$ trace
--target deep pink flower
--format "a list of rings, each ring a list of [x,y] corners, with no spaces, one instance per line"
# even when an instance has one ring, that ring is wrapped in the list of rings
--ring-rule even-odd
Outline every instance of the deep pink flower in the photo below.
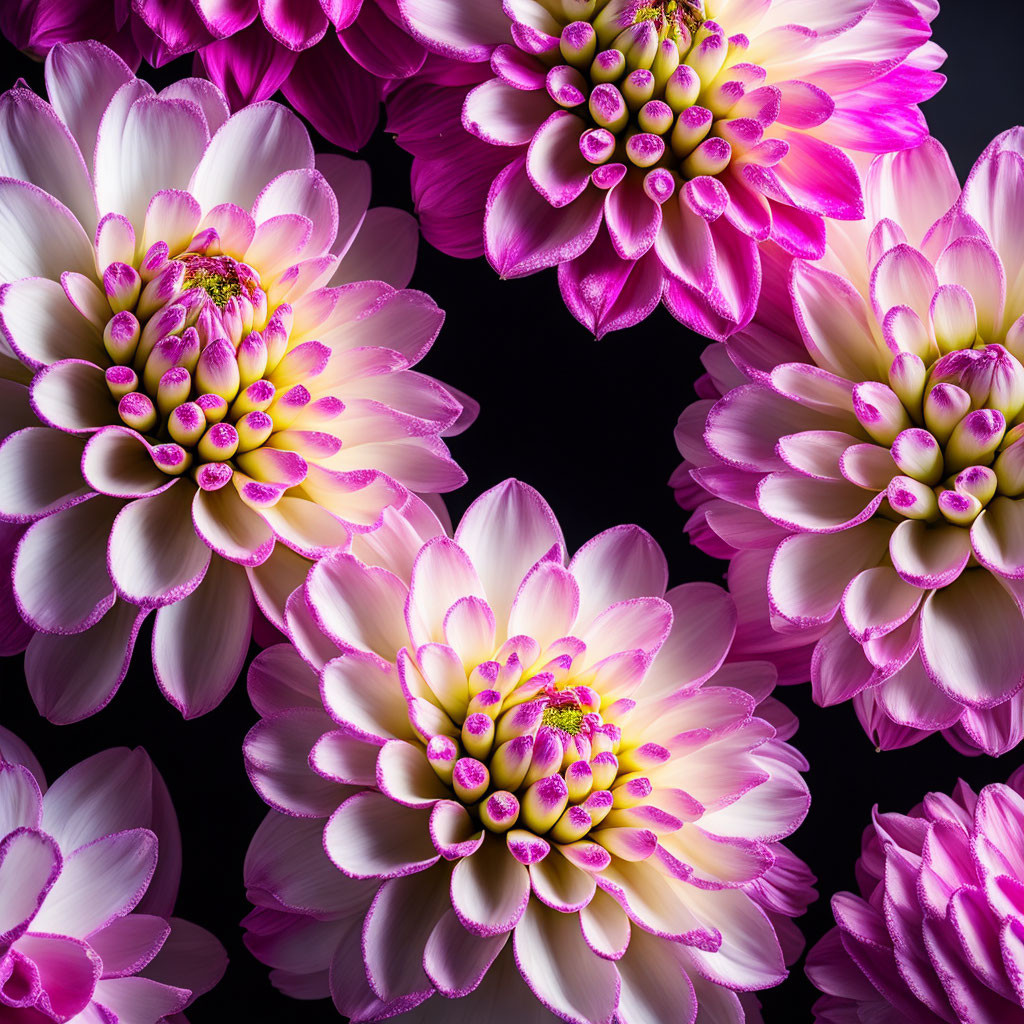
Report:
[[[427,240],[454,256],[486,255],[501,277],[515,278],[557,265],[562,296],[573,315],[597,335],[636,324],[660,303],[687,326],[714,339],[728,336],[749,321],[757,304],[761,276],[758,243],[770,239],[798,256],[820,257],[824,244],[824,218],[858,219],[864,211],[854,159],[917,145],[928,133],[917,105],[940,88],[943,53],[930,39],[930,22],[939,10],[937,0],[847,0],[815,4],[799,0],[507,0],[397,0],[414,36],[450,63],[428,62],[420,76],[395,89],[388,103],[390,129],[414,156],[413,189]],[[453,72],[450,60],[469,62]]]
[[[833,896],[832,908],[837,924],[808,954],[806,973],[825,995],[813,1006],[818,1024],[941,1024],[1021,1024],[1024,1016],[1024,767],[1003,784],[988,785],[978,795],[961,780],[952,794],[930,793],[907,815],[874,811],[872,825],[866,829],[856,874],[861,896],[844,891]]]
[[[0,6],[0,30],[16,47],[42,59],[55,43],[94,39],[110,46],[136,69],[141,59],[157,67],[174,58],[194,52],[196,73],[204,74],[224,92],[232,110],[266,99],[281,89],[288,100],[328,140],[346,149],[360,149],[369,139],[378,121],[381,96],[388,83],[414,74],[422,65],[427,52],[407,34],[398,14],[396,0],[233,0],[229,3],[207,0],[10,0]]]
[[[735,609],[722,588],[697,582],[666,591],[667,567],[658,545],[639,527],[621,526],[591,539],[568,563],[559,524],[535,490],[511,480],[478,498],[451,539],[419,502],[356,542],[352,552],[322,560],[288,603],[288,630],[294,644],[268,648],[251,666],[248,691],[262,719],[244,743],[249,777],[272,809],[249,847],[244,876],[255,909],[246,920],[248,947],[273,968],[272,981],[299,999],[331,995],[339,1011],[358,1022],[397,1016],[404,1021],[484,1020],[498,1024],[561,1020],[588,1024],[693,1024],[699,1011],[724,1024],[740,1024],[758,1003],[749,993],[779,983],[803,942],[791,921],[814,896],[807,868],[781,845],[807,812],[802,757],[785,742],[796,721],[770,694],[776,674],[767,662],[724,663],[735,628]]]
[[[763,638],[775,631],[774,648],[814,648],[810,671],[816,701],[824,706],[852,698],[865,730],[884,748],[907,745],[939,729],[960,749],[1002,754],[1024,738],[1024,630],[1021,581],[1024,576],[1024,425],[1024,257],[1019,226],[1024,220],[1024,129],[1000,135],[978,160],[962,192],[944,149],[932,139],[913,151],[877,158],[865,178],[869,217],[861,224],[829,225],[829,250],[822,263],[772,261],[772,286],[753,326],[707,356],[709,395],[682,414],[676,436],[686,461],[674,480],[684,504],[697,508],[689,529],[704,548],[733,559],[729,583],[750,605],[760,603]]]
[[[223,947],[209,932],[172,915],[181,872],[181,847],[175,812],[164,782],[144,750],[110,749],[73,766],[49,787],[35,757],[19,739],[0,726],[0,1019],[9,1024],[42,1024],[49,1021],[97,1024],[186,1022],[181,1010],[219,981],[228,963]]]
[[[0,95],[0,157],[14,177],[0,178],[2,379],[0,383],[0,507],[5,565],[0,634],[7,653],[27,646],[26,671],[36,706],[54,722],[75,721],[105,706],[123,677],[140,624],[154,610],[153,663],[160,686],[171,702],[190,718],[216,706],[234,682],[248,648],[255,608],[281,627],[285,600],[317,556],[346,546],[350,533],[374,529],[386,504],[404,502],[407,488],[432,493],[456,488],[466,479],[441,439],[472,421],[475,405],[410,368],[428,351],[444,317],[429,296],[403,288],[412,272],[417,236],[414,219],[399,210],[366,209],[370,185],[367,165],[336,156],[314,158],[307,131],[288,109],[267,101],[230,116],[221,93],[202,79],[179,81],[158,95],[99,43],[55,46],[45,65],[52,107],[23,87]]]

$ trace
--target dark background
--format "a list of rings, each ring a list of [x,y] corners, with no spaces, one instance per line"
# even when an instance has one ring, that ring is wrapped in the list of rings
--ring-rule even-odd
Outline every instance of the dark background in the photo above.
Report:
[[[597,532],[621,522],[637,522],[652,533],[667,553],[673,585],[695,579],[721,581],[724,566],[691,549],[682,530],[684,518],[665,482],[679,460],[671,436],[679,411],[692,400],[703,342],[660,309],[644,323],[596,343],[562,306],[553,270],[513,282],[501,282],[484,261],[455,261],[422,244],[413,286],[429,292],[448,314],[442,334],[420,368],[474,395],[483,405],[478,422],[450,445],[471,482],[447,500],[455,522],[475,495],[510,475],[537,486],[558,514],[571,551]],[[0,692],[0,721],[30,743],[51,780],[82,758],[112,745],[145,745],[170,786],[184,837],[184,871],[177,913],[214,931],[228,948],[232,962],[222,983],[187,1013],[193,1024],[226,1021],[338,1021],[329,1000],[299,1005],[271,989],[265,968],[244,949],[238,923],[248,909],[240,876],[245,849],[265,810],[245,776],[239,745],[255,719],[242,682],[216,711],[188,724],[160,695],[150,673],[148,624],[127,679],[110,707],[80,724],[54,727],[37,715],[24,683],[20,658],[6,660]],[[853,869],[872,804],[905,812],[929,790],[950,791],[959,775],[976,787],[1006,778],[1024,759],[1024,750],[995,759],[961,757],[938,736],[907,750],[877,754],[848,705],[822,711],[811,703],[808,685],[778,692],[801,719],[795,743],[810,760],[811,812],[789,844],[817,873],[822,896],[800,923],[810,945],[832,925],[827,899],[836,891],[855,887]],[[991,137],[1024,119],[1022,108],[1024,7],[1014,0],[948,0],[934,26],[934,39],[950,53],[944,71],[951,81],[925,108],[933,133],[946,145],[962,180]],[[408,207],[408,157],[381,131],[362,154],[374,168],[374,204]],[[798,964],[787,983],[762,995],[768,1024],[809,1020],[815,994]],[[21,75],[42,94],[42,68],[1,42],[0,88],[8,87]],[[154,72],[144,67],[140,74],[159,85],[191,73],[188,60]]]

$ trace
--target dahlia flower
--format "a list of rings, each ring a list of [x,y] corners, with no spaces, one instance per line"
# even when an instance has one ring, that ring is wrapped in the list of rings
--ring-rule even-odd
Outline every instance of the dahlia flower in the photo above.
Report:
[[[814,1006],[815,1020],[823,1024],[871,1021],[881,1024],[1021,1024],[1024,1014],[1024,767],[1003,784],[988,785],[978,795],[961,780],[951,796],[931,792],[907,815],[874,811],[872,825],[866,829],[856,874],[861,896],[844,891],[833,896],[832,909],[837,925],[809,952],[806,969],[814,985],[826,994]]]
[[[228,962],[222,945],[205,929],[171,916],[181,872],[181,850],[175,813],[164,782],[143,749],[112,748],[75,765],[48,787],[35,757],[19,739],[0,726],[0,1019],[11,1024],[72,1021],[76,1024],[154,1024],[167,1020],[185,1022],[181,1010],[219,981]]]
[[[761,276],[758,243],[770,239],[800,257],[822,256],[825,218],[857,219],[863,216],[861,188],[851,153],[883,153],[916,145],[928,134],[917,104],[935,93],[945,79],[934,71],[945,55],[929,38],[938,0],[847,0],[832,4],[789,0],[652,0],[397,0],[413,35],[436,54],[473,64],[463,76],[431,66],[389,98],[389,128],[414,155],[413,187],[427,240],[454,256],[485,255],[503,278],[515,278],[557,265],[563,299],[574,316],[598,336],[640,322],[662,301],[671,314],[692,329],[713,338],[725,337],[749,322],[757,304]]]
[[[288,100],[328,140],[347,149],[359,149],[368,141],[378,121],[381,96],[388,83],[414,74],[423,63],[427,52],[405,32],[394,0],[291,0],[287,3],[267,3],[262,0],[235,0],[228,4],[205,0],[57,0],[9,0],[0,6],[0,32],[20,49],[42,60],[56,43],[96,39],[111,47],[136,69],[142,59],[155,67],[192,52],[196,73],[205,75],[224,92],[233,110],[271,97],[280,88]]]
[[[758,592],[780,647],[815,644],[810,667],[815,699],[824,706],[853,698],[863,726],[882,748],[907,745],[938,729],[965,752],[1004,753],[1024,737],[1024,623],[1022,619],[1024,564],[1024,256],[1018,225],[1024,213],[1024,129],[1014,129],[998,137],[979,158],[962,192],[945,152],[934,139],[911,151],[877,158],[866,177],[869,217],[863,225],[830,226],[830,252],[821,264],[794,261],[786,279],[793,302],[769,301],[751,328],[711,359],[711,390],[724,396],[695,403],[681,417],[676,437],[687,460],[675,482],[692,473],[683,498],[689,505],[703,497],[692,528],[711,550],[744,558],[729,575],[736,591]]]
[[[303,999],[331,995],[339,1012],[353,1019],[550,1021],[692,1024],[697,1017],[738,1024],[757,1006],[750,992],[781,982],[803,942],[791,921],[814,895],[806,867],[779,843],[804,817],[808,803],[801,758],[786,742],[796,721],[770,696],[775,671],[764,661],[724,665],[736,617],[726,592],[697,582],[665,592],[666,565],[658,545],[639,527],[612,528],[584,545],[567,566],[561,530],[544,500],[529,487],[510,480],[477,499],[450,540],[424,508],[402,520],[390,509],[388,524],[365,540],[390,552],[389,569],[344,553],[322,559],[288,603],[288,631],[294,643],[264,650],[249,672],[250,697],[263,720],[248,735],[244,750],[251,780],[272,809],[250,846],[244,873],[254,910],[246,920],[248,947],[267,963],[280,990]]]
[[[45,66],[53,107],[19,86],[0,98],[0,212],[4,241],[0,264],[0,375],[0,516],[7,565],[2,636],[7,653],[28,643],[26,671],[36,705],[55,723],[92,715],[109,700],[124,673],[140,623],[154,609],[153,663],[162,690],[189,717],[211,710],[233,684],[249,644],[255,601],[274,625],[283,625],[283,602],[316,556],[346,545],[350,533],[374,529],[386,504],[405,501],[405,486],[428,492],[449,490],[465,480],[439,436],[459,430],[475,412],[434,380],[409,370],[431,345],[443,316],[428,296],[406,289],[416,245],[415,224],[400,210],[366,210],[369,184],[367,167],[340,157],[314,157],[306,131],[292,113],[273,103],[256,104],[229,118],[223,96],[205,80],[183,80],[157,95],[110,51],[94,42],[54,47]]]

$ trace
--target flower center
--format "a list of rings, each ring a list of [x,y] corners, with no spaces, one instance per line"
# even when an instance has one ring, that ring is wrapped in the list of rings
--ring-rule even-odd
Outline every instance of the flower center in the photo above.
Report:
[[[857,384],[853,390],[854,414],[871,439],[888,448],[898,474],[870,466],[871,455],[865,451],[863,458],[844,453],[842,468],[847,478],[862,486],[885,490],[887,503],[879,512],[884,515],[969,526],[983,509],[998,496],[1017,498],[1024,494],[1024,370],[1022,363],[1005,346],[971,337],[960,340],[961,347],[938,340],[945,353],[927,365],[921,357],[911,352],[900,352],[890,366],[888,384],[870,381]]]
[[[668,760],[670,751],[654,743],[639,745],[623,740],[622,724],[636,706],[634,701],[624,698],[607,702],[572,670],[573,652],[538,659],[542,666],[537,672],[525,672],[515,651],[503,661],[484,662],[469,673],[468,701],[447,700],[444,707],[454,727],[444,733],[427,733],[412,717],[412,724],[426,744],[427,757],[434,770],[483,827],[497,834],[517,830],[513,837],[528,856],[544,857],[551,843],[570,844],[592,839],[580,848],[583,855],[602,860],[601,832],[590,833],[598,824],[636,825],[630,810],[642,804],[653,788],[644,771]],[[420,666],[429,682],[429,665]],[[571,647],[572,639],[559,643]]]
[[[680,27],[685,28],[690,33],[694,32],[705,19],[701,0],[658,0],[650,4],[639,4],[632,19],[633,25],[645,21],[652,21],[659,32],[664,39],[671,33],[677,33]]]
[[[583,727],[584,713],[583,709],[574,698],[569,698],[568,702],[556,704],[553,697],[544,709],[541,724],[557,729],[566,734],[572,736],[578,735]]]
[[[275,432],[288,428],[312,398],[301,383],[283,389],[272,382],[286,357],[292,318],[291,307],[284,303],[271,310],[257,270],[229,256],[209,253],[202,232],[183,253],[173,256],[164,242],[153,244],[136,267],[115,261],[103,274],[103,285],[114,314],[104,328],[103,342],[113,364],[105,373],[107,385],[116,402],[119,421],[147,437],[155,465],[172,477],[189,471],[202,489],[218,490],[240,472],[243,498],[257,505],[272,505],[284,490],[304,480],[307,462],[295,452],[274,452],[273,484],[268,484],[268,467],[259,451]]]
[[[563,3],[585,19],[565,23],[555,55],[565,62],[552,68],[547,77],[548,94],[562,107],[579,114],[587,125],[578,142],[584,158],[598,167],[593,180],[601,187],[613,187],[626,170],[643,177],[645,190],[656,202],[664,202],[680,184],[698,176],[720,174],[735,158],[747,155],[761,143],[764,130],[778,115],[778,97],[758,88],[766,78],[765,69],[744,60],[750,41],[740,34],[727,38],[721,25],[706,19],[700,0],[664,0],[623,8],[610,4],[594,11],[594,3]],[[757,163],[776,163],[785,154],[785,144],[775,140],[749,158]]]
[[[182,290],[201,288],[218,308],[223,310],[229,300],[242,294],[242,285],[239,275],[239,263],[227,256],[211,257],[193,253],[188,253],[178,258],[185,263],[186,269]],[[254,282],[246,282],[250,285],[247,297],[251,300],[253,290],[258,284],[258,276]]]

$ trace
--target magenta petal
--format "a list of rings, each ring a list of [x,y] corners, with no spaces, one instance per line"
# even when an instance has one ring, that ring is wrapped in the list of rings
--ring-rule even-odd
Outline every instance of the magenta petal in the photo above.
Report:
[[[536,190],[555,208],[562,208],[577,198],[588,185],[592,169],[579,151],[578,140],[586,126],[580,118],[564,110],[557,110],[537,129],[529,146],[526,165],[527,173]]]
[[[1024,738],[1024,695],[1017,693],[1013,697],[994,708],[981,710],[966,709],[957,724],[944,734],[955,748],[971,755],[980,750],[992,756],[1000,756],[1018,745]]]
[[[835,109],[835,103],[827,92],[807,82],[795,80],[777,83],[780,94],[781,105],[778,116],[779,123],[803,129],[816,127],[829,119]]]
[[[353,24],[338,33],[343,46],[356,63],[375,76],[386,79],[403,79],[415,74],[422,66],[427,54],[421,45],[385,15],[376,2],[365,2],[362,6],[359,16]]]
[[[0,878],[3,882],[0,898],[0,941],[6,946],[25,931],[54,884],[61,870],[62,858],[58,845],[52,837],[34,829],[21,828],[11,831],[0,843]]]
[[[662,206],[649,197],[640,182],[628,176],[607,192],[604,205],[605,222],[615,250],[622,259],[635,261],[651,249],[661,225]]]
[[[146,60],[155,66],[161,65],[170,59],[193,51],[211,41],[211,36],[189,0],[147,0],[134,6],[137,15],[156,36],[156,41],[147,47],[141,46]],[[140,42],[138,34],[135,41]]]
[[[26,2],[5,3],[0,14],[0,32],[16,47],[29,53],[37,59],[42,60],[54,45],[70,40],[93,39],[108,43],[118,27],[114,5],[97,4],[87,0],[70,0],[66,3],[50,4]]]
[[[312,46],[322,38],[328,29],[329,22],[319,4],[311,3],[306,0],[259,0],[259,11],[267,31],[281,44],[294,51],[304,50]]]
[[[380,83],[351,58],[335,35],[330,32],[317,46],[299,55],[291,72],[281,86],[287,100],[327,139],[346,149],[359,150],[369,139],[379,119]],[[336,102],[332,97],[345,96],[345,103]]]
[[[67,1020],[81,1013],[89,1004],[102,969],[102,964],[96,952],[85,941],[58,935],[29,933],[18,941],[18,952],[28,958],[36,967],[41,990],[52,1014],[57,1020]]]
[[[839,148],[799,132],[791,132],[785,137],[791,148],[786,157],[775,167],[774,172],[794,205],[809,212],[834,218],[857,220],[864,216],[864,206],[859,176],[850,158]]]
[[[531,56],[508,44],[502,44],[495,49],[491,57],[491,68],[502,81],[517,88],[534,90],[543,88],[545,83],[545,75],[543,67]]]
[[[209,31],[218,38],[234,35],[244,29],[258,17],[259,7],[255,0],[193,0],[195,10]]]
[[[673,316],[692,329],[711,338],[721,340],[744,328],[752,319],[760,291],[761,265],[756,242],[738,230],[724,217],[707,226],[713,248],[712,264],[705,267],[713,282],[710,289],[673,276],[665,278],[664,304]]]
[[[602,218],[603,196],[599,189],[590,189],[563,209],[556,211],[534,188],[526,172],[526,157],[520,157],[507,166],[494,180],[488,198],[484,225],[486,254],[492,266],[504,278],[521,277],[576,257],[588,248],[595,237]]]
[[[257,22],[227,38],[212,42],[198,51],[197,58],[208,76],[224,93],[232,110],[266,99],[273,95],[287,78],[295,65],[296,55],[273,40],[261,23]]]
[[[649,253],[634,261],[623,260],[614,249],[606,229],[601,229],[591,246],[576,259],[559,264],[559,284],[563,298],[572,315],[599,339],[611,331],[624,329],[644,319],[654,310],[661,298],[663,274],[656,256]]]
[[[505,164],[507,153],[501,148],[492,146],[464,133],[459,133],[463,137],[451,163],[447,160],[414,160],[412,186],[424,239],[445,253],[462,258],[473,258],[484,254],[484,238],[483,229],[487,197],[493,180]]]
[[[719,179],[728,189],[729,202],[723,214],[735,227],[759,242],[767,240],[772,228],[772,213],[770,201],[750,186],[733,168],[728,168]]]
[[[768,201],[771,212],[771,239],[788,253],[806,259],[819,259],[824,255],[826,242],[825,223],[822,216],[769,200]]]

